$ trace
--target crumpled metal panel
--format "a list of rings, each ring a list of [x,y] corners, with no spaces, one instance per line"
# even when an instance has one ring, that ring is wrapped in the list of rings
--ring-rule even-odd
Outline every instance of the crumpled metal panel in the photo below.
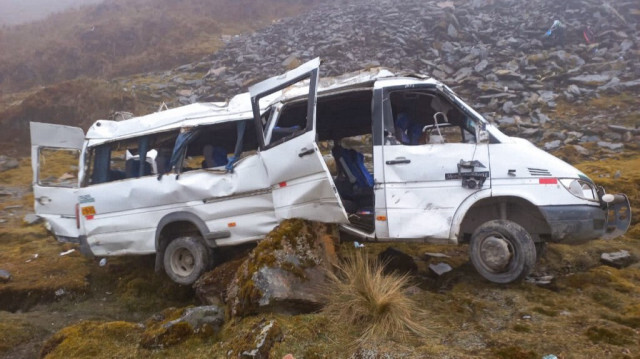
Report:
[[[267,233],[276,223],[270,187],[265,169],[258,155],[253,155],[238,162],[233,173],[225,173],[206,170],[197,170],[181,174],[177,179],[175,174],[164,175],[161,180],[153,176],[111,182],[83,188],[78,191],[81,207],[92,206],[95,210],[95,215],[83,217],[82,225],[88,241],[95,255],[138,254],[155,252],[155,235],[158,223],[167,214],[182,211],[191,212],[204,221],[210,231],[229,230],[232,236],[227,242],[242,242]]]

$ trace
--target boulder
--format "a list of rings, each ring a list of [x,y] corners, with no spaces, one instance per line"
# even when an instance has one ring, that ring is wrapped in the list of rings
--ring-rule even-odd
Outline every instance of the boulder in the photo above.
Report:
[[[337,226],[297,219],[284,221],[266,236],[249,255],[239,268],[227,291],[227,301],[231,316],[245,316],[267,311],[291,314],[314,311],[320,308],[323,302],[319,287],[325,280],[325,274],[337,261],[334,242],[337,241]]]
[[[225,302],[227,294],[227,288],[234,278],[237,271],[246,258],[240,258],[226,262],[218,266],[211,271],[203,274],[193,285],[197,297],[203,304],[212,305],[223,305]]]

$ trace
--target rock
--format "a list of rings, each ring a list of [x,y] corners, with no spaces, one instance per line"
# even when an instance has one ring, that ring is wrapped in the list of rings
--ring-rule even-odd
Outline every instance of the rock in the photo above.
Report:
[[[438,276],[441,276],[453,270],[453,269],[449,264],[442,262],[435,264],[430,264],[429,267],[430,271]]]
[[[485,59],[484,59],[479,62],[479,63],[475,65],[474,70],[479,73],[486,69],[488,65],[488,61]]]
[[[623,268],[628,266],[638,261],[634,256],[632,256],[627,250],[621,250],[616,252],[602,253],[600,259],[603,264],[611,266],[617,268]]]
[[[0,270],[0,282],[5,283],[11,280],[12,276],[8,271],[1,269]]]
[[[618,151],[623,149],[624,147],[625,146],[621,143],[613,143],[605,141],[600,141],[596,143],[599,147],[608,149],[614,151]]]
[[[569,78],[569,81],[579,83],[586,86],[595,87],[601,86],[605,84],[611,80],[611,76],[604,74],[597,74],[593,75],[582,75]]]
[[[24,216],[23,220],[26,224],[31,225],[35,224],[41,221],[43,219],[36,214],[30,213]]]
[[[292,54],[283,61],[282,64],[283,67],[289,70],[293,69],[302,64],[297,55],[298,54]]]
[[[417,265],[414,260],[411,256],[397,249],[392,247],[388,247],[382,252],[378,256],[379,261],[384,264],[384,272],[388,274],[395,272],[398,274],[412,274],[417,273],[418,269]]]
[[[284,221],[266,236],[249,255],[239,268],[227,291],[227,300],[231,316],[244,316],[267,311],[291,314],[315,311],[323,304],[322,294],[318,292],[318,285],[324,282],[326,271],[332,269],[333,264],[337,263],[334,243],[337,239],[337,226],[296,219]]]
[[[240,258],[234,260],[228,261],[219,265],[209,272],[203,274],[193,285],[197,297],[202,303],[210,305],[223,305],[225,302],[227,294],[227,288],[234,278],[239,267],[247,258]]]
[[[546,142],[544,145],[544,149],[547,151],[552,151],[558,149],[562,145],[562,141],[560,140],[553,140],[555,141]]]
[[[529,113],[530,111],[530,110],[526,103],[522,102],[512,107],[512,110],[519,115],[525,115]]]
[[[611,130],[622,134],[633,131],[635,129],[633,129],[623,126],[608,124],[607,127]]]
[[[142,335],[140,342],[141,346],[148,349],[162,348],[178,344],[194,334],[199,334],[210,336],[220,331],[225,319],[225,309],[217,306],[201,306],[187,308],[183,310],[167,309],[162,313],[152,316],[145,324],[146,329]],[[177,319],[169,320],[171,317],[175,317],[176,313],[180,315]]]
[[[588,156],[590,155],[590,151],[583,147],[579,145],[573,145],[573,146],[577,153],[584,156]]]
[[[572,85],[569,85],[566,91],[568,93],[575,96],[580,96],[581,94],[580,88],[574,84],[570,84]]]
[[[550,285],[555,277],[552,275],[529,275],[525,280],[526,282],[542,286],[545,286]]]
[[[5,156],[6,155],[0,155],[0,172],[2,172],[19,167],[19,162],[17,159]]]
[[[447,34],[453,39],[457,39],[458,37],[458,32],[456,28],[453,24],[449,24],[447,30]]]

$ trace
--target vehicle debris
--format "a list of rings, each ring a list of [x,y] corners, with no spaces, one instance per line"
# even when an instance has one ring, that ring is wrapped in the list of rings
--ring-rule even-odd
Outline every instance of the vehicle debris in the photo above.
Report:
[[[10,272],[6,271],[7,270],[0,269],[0,281],[4,283],[5,283],[11,280],[12,276]]]
[[[70,249],[66,251],[60,253],[59,255],[61,256],[65,256],[71,253],[75,252],[75,249],[71,248],[73,249]]]

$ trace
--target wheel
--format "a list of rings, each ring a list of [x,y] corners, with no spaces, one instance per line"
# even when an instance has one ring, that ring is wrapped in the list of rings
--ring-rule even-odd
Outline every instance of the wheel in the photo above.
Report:
[[[470,258],[473,265],[481,276],[492,282],[504,284],[524,279],[534,268],[536,261],[536,249],[530,234],[522,227],[514,222],[506,220],[493,220],[483,224],[476,229],[472,236],[470,246]]]
[[[164,267],[167,274],[174,282],[184,285],[189,285],[195,282],[208,267],[210,259],[209,251],[199,238],[194,236],[180,237],[170,242],[166,248],[164,254]]]

